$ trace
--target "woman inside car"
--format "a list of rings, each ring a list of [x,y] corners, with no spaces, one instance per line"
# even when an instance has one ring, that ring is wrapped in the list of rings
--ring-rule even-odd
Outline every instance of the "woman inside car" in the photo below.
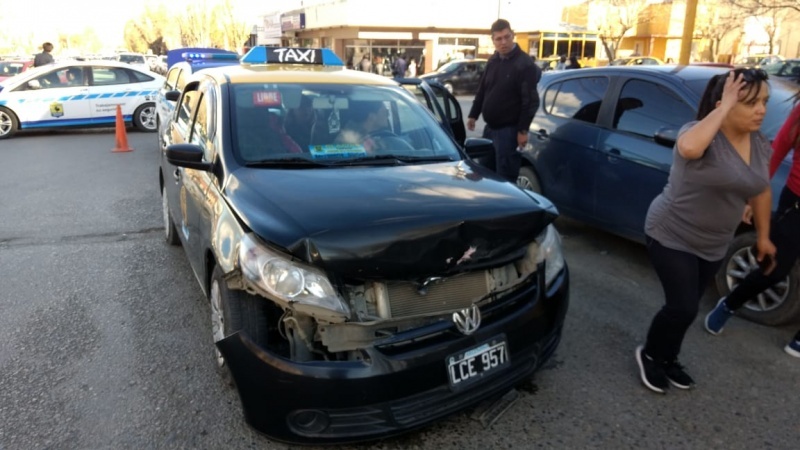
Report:
[[[770,142],[758,131],[765,115],[769,91],[766,73],[760,70],[738,69],[713,77],[709,82],[701,99],[696,120],[681,127],[673,152],[673,162],[667,184],[662,193],[653,200],[647,214],[645,228],[648,253],[664,290],[665,303],[652,320],[644,345],[638,347],[635,353],[642,383],[652,391],[664,394],[670,385],[682,389],[690,389],[695,382],[679,362],[678,358],[686,332],[698,314],[699,302],[705,287],[717,271],[739,224],[746,204],[752,207],[757,234],[757,252],[759,261],[773,257],[777,251],[769,238],[769,224],[771,209],[771,193],[769,183]]]

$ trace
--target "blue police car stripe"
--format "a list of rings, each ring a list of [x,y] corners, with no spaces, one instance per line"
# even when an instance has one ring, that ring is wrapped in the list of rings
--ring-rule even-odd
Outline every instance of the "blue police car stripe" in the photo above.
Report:
[[[149,91],[132,91],[115,93],[95,94],[85,95],[87,94],[79,94],[71,96],[52,97],[33,99],[16,99],[12,100],[12,103],[51,103],[56,101],[63,102],[86,99],[105,98],[118,98],[123,97],[146,96],[150,95],[154,96],[158,94],[158,90],[151,90]],[[9,104],[9,100],[0,100],[0,105],[4,105]]]
[[[61,126],[101,125],[104,124],[113,124],[116,120],[116,116],[107,116],[103,117],[78,119],[52,120],[34,121],[22,122],[19,127],[23,129],[36,128],[45,128]],[[124,115],[123,120],[127,122],[132,122],[132,115]]]

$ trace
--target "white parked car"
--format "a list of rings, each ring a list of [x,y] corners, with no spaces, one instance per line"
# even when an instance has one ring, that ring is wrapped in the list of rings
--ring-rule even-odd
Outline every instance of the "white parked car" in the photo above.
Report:
[[[150,68],[146,60],[145,55],[138,53],[128,53],[124,52],[116,54],[116,60],[120,62],[132,65],[142,70],[149,71]]]
[[[0,83],[0,139],[10,137],[19,130],[41,128],[105,126],[115,125],[117,104],[121,107],[123,119],[143,131],[153,132],[157,130],[155,107],[155,97],[165,80],[163,76],[122,63],[110,61],[65,61],[32,69]]]

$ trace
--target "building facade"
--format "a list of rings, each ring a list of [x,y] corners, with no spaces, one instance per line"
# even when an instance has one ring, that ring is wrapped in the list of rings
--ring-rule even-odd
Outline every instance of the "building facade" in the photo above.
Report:
[[[473,57],[489,57],[494,50],[489,31],[491,24],[498,18],[508,19],[517,35],[517,42],[522,50],[538,56],[540,47],[532,46],[544,37],[544,33],[565,31],[561,24],[563,2],[536,2],[520,0],[483,1],[479,0],[407,0],[398,4],[368,0],[312,0],[303,2],[303,7],[281,13],[281,30],[284,44],[302,47],[329,47],[349,65],[356,67],[365,59],[369,59],[372,72],[390,74],[392,62],[400,55],[415,59],[420,73],[432,71],[448,60]]]

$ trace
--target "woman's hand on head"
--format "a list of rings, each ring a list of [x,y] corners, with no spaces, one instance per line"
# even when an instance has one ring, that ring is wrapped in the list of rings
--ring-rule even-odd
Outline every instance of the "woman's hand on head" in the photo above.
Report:
[[[719,107],[723,107],[728,111],[731,109],[737,104],[743,95],[742,90],[745,85],[744,75],[741,72],[737,77],[732,70],[726,78]]]

